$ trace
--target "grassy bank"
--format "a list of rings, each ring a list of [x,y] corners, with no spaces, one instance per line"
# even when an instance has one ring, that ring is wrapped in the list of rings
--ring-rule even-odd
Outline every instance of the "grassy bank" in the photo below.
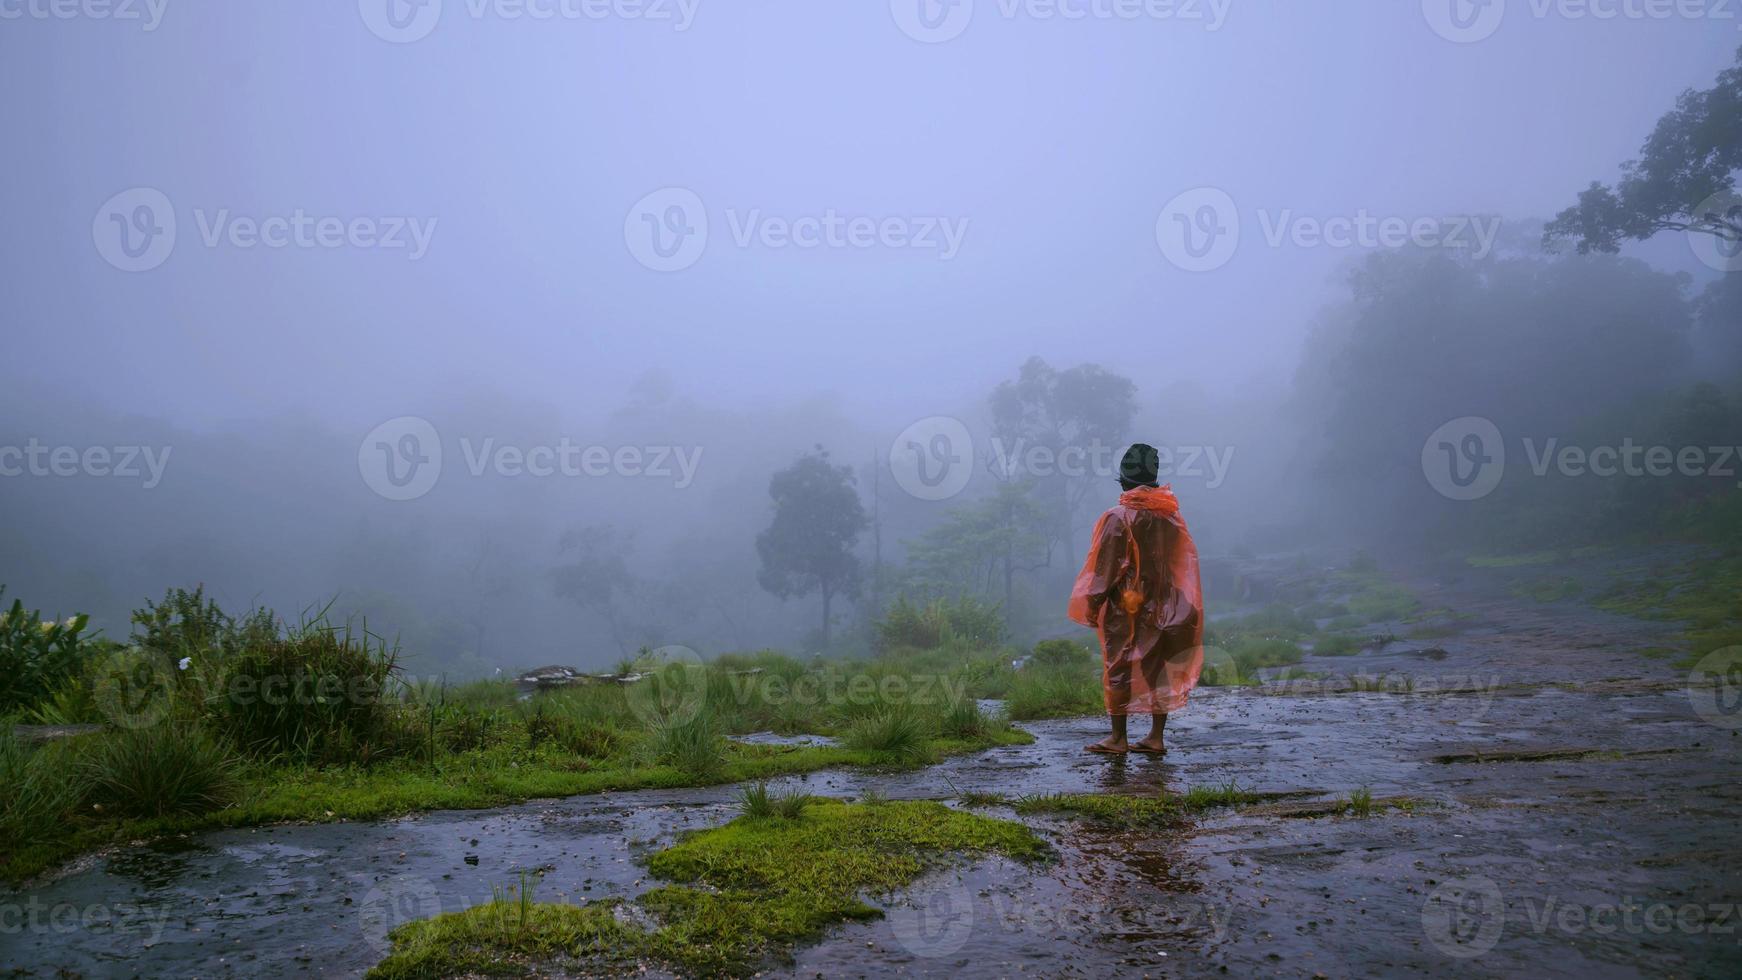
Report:
[[[981,711],[975,695],[1008,684],[1014,669],[1004,651],[908,650],[859,661],[801,661],[772,652],[726,656],[708,664],[643,657],[621,666],[619,674],[526,695],[504,680],[453,686],[414,683],[400,670],[396,651],[371,635],[315,621],[288,628],[261,614],[234,621],[195,593],[172,593],[163,606],[141,611],[135,645],[100,644],[78,635],[83,623],[47,625],[14,609],[10,646],[0,650],[32,684],[16,685],[0,739],[0,878],[16,883],[74,855],[113,843],[175,833],[280,822],[384,818],[423,810],[476,808],[593,792],[708,785],[842,766],[914,767],[954,754],[1030,740],[1004,717]],[[84,725],[94,731],[38,747],[10,735],[18,724]],[[768,731],[831,737],[833,744],[789,745],[745,744],[732,737]]]

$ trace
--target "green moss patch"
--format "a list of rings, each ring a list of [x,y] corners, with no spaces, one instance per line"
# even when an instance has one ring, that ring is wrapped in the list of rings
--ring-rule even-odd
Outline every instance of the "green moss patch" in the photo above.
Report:
[[[618,961],[653,958],[702,975],[745,974],[838,923],[875,918],[882,913],[864,900],[869,895],[889,894],[961,854],[998,854],[1021,860],[1041,859],[1047,846],[1023,825],[955,810],[933,802],[846,803],[813,799],[797,817],[742,817],[724,826],[693,834],[648,860],[652,873],[673,883],[647,892],[640,901],[659,923],[652,931],[625,925],[608,905],[542,905],[504,899],[487,906],[402,926],[393,933],[394,951],[369,974],[375,978],[433,977],[469,972],[525,975],[533,963],[566,957]]]
[[[1267,798],[1263,795],[1240,790],[1234,783],[1224,785],[1194,787],[1186,793],[1145,796],[1116,794],[1055,794],[1025,797],[1016,801],[1014,807],[1018,813],[1030,814],[1045,813],[1064,814],[1115,827],[1169,827],[1181,824],[1192,814],[1216,808],[1245,805]]]

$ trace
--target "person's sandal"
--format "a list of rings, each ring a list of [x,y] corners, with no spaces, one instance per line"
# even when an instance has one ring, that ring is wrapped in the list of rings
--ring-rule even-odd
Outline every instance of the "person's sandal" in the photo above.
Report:
[[[1130,752],[1157,756],[1164,756],[1167,752],[1167,748],[1164,746],[1158,748],[1139,744],[1132,745],[1129,749]]]
[[[1127,749],[1116,749],[1105,746],[1100,743],[1094,743],[1085,747],[1085,751],[1095,754],[1112,756],[1125,755],[1131,750]]]

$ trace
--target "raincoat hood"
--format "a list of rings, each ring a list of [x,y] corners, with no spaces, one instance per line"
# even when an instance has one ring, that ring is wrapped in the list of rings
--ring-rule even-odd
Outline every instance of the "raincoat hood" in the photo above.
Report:
[[[1168,484],[1158,487],[1139,487],[1123,492],[1118,500],[1123,507],[1173,517],[1179,513],[1179,501]]]

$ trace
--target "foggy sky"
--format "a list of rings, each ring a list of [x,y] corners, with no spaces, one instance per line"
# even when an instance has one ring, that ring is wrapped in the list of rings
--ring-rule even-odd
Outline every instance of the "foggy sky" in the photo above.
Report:
[[[1095,361],[1138,382],[1138,437],[1165,445],[1239,445],[1238,475],[1216,496],[1182,485],[1207,549],[1232,547],[1231,525],[1283,521],[1266,495],[1291,457],[1277,421],[1307,333],[1362,250],[1265,241],[1275,221],[1504,219],[1501,237],[1516,247],[1592,180],[1611,180],[1681,90],[1708,86],[1742,41],[1733,11],[1697,19],[1603,18],[1512,0],[1493,35],[1464,44],[1437,34],[1418,0],[1296,2],[1071,0],[1072,11],[1158,10],[1171,16],[1041,18],[1049,0],[977,0],[960,36],[927,44],[903,31],[919,0],[659,2],[688,27],[645,15],[587,17],[611,0],[563,0],[579,16],[527,17],[523,0],[445,0],[428,35],[401,43],[379,35],[388,0],[125,0],[123,20],[110,0],[0,0],[0,127],[5,133],[0,445],[169,446],[165,491],[143,497],[116,481],[0,480],[0,582],[51,611],[93,610],[113,636],[142,597],[204,580],[234,609],[261,600],[291,610],[344,590],[403,630],[449,614],[493,663],[606,663],[618,653],[549,590],[559,532],[588,524],[618,529],[633,568],[731,586],[668,638],[711,649],[800,639],[813,614],[755,590],[753,536],[767,522],[767,475],[816,443],[859,467],[916,418],[955,415],[981,430],[988,391],[1035,354],[1060,367]],[[452,480],[412,506],[382,499],[359,479],[358,446],[374,427],[404,415],[433,421],[458,468],[458,440],[688,447],[704,454],[692,482]],[[1240,247],[1213,271],[1184,271],[1158,245],[1158,216],[1182,194],[1207,187],[1228,196],[1240,221]],[[709,225],[705,250],[685,269],[658,272],[631,246],[641,201],[672,187],[700,201]],[[147,271],[123,271],[102,243],[116,197],[143,188],[167,197],[177,223],[174,249]],[[800,219],[898,229],[949,247],[774,247]],[[247,247],[254,225],[276,219],[345,229],[337,247]],[[949,503],[893,499],[887,553],[940,520]],[[1710,280],[1683,240],[1667,235],[1629,253]],[[359,225],[415,245],[368,248],[349,231]]]
[[[1,123],[8,134],[1,310],[8,342],[0,379],[5,388],[198,426],[292,412],[365,429],[459,388],[502,388],[581,417],[613,409],[649,368],[713,404],[775,404],[826,392],[852,411],[904,421],[951,408],[1035,353],[1061,364],[1099,358],[1144,379],[1200,378],[1231,386],[1285,374],[1346,250],[1265,247],[1253,211],[1415,217],[1492,212],[1513,219],[1551,216],[1591,179],[1610,179],[1682,88],[1708,85],[1742,37],[1736,20],[1544,18],[1518,0],[1492,38],[1464,45],[1436,36],[1416,1],[1231,3],[1218,31],[1199,20],[1006,19],[986,0],[959,38],[923,45],[900,32],[888,3],[701,2],[687,31],[643,19],[478,19],[453,0],[428,38],[398,45],[372,35],[352,0],[267,4],[168,0],[159,27],[92,18],[0,20]],[[204,248],[193,211],[247,215],[402,216],[437,222],[427,256],[412,262],[404,251]],[[889,249],[738,249],[726,210],[782,215],[944,216],[969,223],[958,256]],[[1247,217],[1242,249],[1224,269],[1195,275],[1169,267],[1155,243],[1156,213],[1175,194],[1200,185],[1226,189]],[[178,248],[161,268],[133,275],[109,267],[92,247],[92,214],[112,194],[138,185],[162,189],[180,216]],[[645,193],[670,185],[693,189],[714,223],[707,253],[691,269],[662,275],[639,266],[624,245],[624,214]],[[1646,252],[1664,265],[1695,267],[1679,241]]]

